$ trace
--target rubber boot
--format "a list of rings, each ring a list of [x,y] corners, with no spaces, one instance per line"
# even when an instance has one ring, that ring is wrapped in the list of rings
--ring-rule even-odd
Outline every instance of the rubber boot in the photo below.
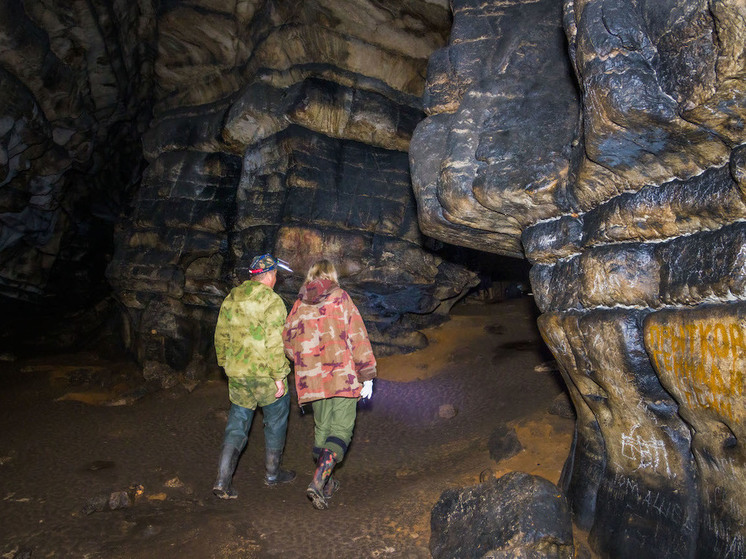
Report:
[[[238,449],[230,445],[225,445],[222,449],[219,464],[217,478],[213,488],[213,492],[219,499],[235,499],[239,496],[232,487],[232,478],[235,471],[240,453]]]
[[[334,476],[330,476],[325,486],[324,485],[323,493],[325,498],[328,502],[336,492],[339,489],[340,483]]]
[[[282,483],[287,483],[293,481],[296,476],[295,472],[291,470],[285,470],[281,469],[280,465],[282,457],[282,450],[277,450],[267,449],[265,463],[266,470],[265,477],[265,485],[272,486]]]
[[[332,475],[330,475],[329,479],[324,487],[324,495],[327,500],[330,500],[334,493],[338,490],[340,486],[340,482]],[[314,446],[312,454],[313,463],[317,463],[320,455],[323,449]]]
[[[328,501],[324,490],[336,463],[336,454],[328,449],[324,449],[320,455],[312,481],[305,492],[311,501],[314,508],[320,510],[328,509]]]

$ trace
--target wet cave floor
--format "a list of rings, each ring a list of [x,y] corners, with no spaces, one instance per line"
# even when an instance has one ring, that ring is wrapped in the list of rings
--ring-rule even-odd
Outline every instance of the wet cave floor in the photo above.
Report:
[[[311,457],[313,417],[292,404],[284,464],[299,474],[295,482],[271,489],[264,485],[262,417],[256,418],[233,481],[240,498],[223,502],[211,494],[228,405],[226,382],[221,378],[154,391],[137,391],[135,365],[93,352],[0,362],[0,557],[243,558],[429,558],[430,511],[444,489],[476,484],[481,478],[520,469],[557,482],[571,443],[573,420],[566,414],[549,413],[564,397],[562,382],[535,326],[536,309],[530,296],[491,304],[463,303],[454,308],[452,321],[427,331],[430,347],[408,355],[381,358],[373,399],[360,404],[355,434],[348,456],[335,473],[342,485],[326,511],[313,510],[304,493],[314,468]],[[514,427],[524,450],[509,458],[491,457],[488,442],[493,431],[504,426]]]

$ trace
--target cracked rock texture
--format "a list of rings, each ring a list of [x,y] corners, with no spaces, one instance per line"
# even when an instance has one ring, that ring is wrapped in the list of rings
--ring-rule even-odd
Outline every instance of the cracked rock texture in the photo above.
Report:
[[[524,254],[532,264],[531,283],[540,311],[539,326],[561,369],[577,412],[576,437],[562,479],[577,523],[590,531],[591,544],[605,557],[746,557],[744,414],[746,228],[744,144],[746,8],[741,1],[655,1],[582,0],[478,3],[466,0],[453,2],[454,22],[449,44],[431,57],[425,96],[428,118],[416,128],[410,152],[421,223],[426,234],[503,254]],[[560,46],[559,33],[566,36],[566,49]]]

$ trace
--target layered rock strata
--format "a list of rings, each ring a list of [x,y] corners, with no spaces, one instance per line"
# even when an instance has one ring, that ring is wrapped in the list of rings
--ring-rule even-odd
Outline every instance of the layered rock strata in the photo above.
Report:
[[[139,140],[150,118],[153,57],[149,47],[156,33],[153,7],[144,2],[70,1],[63,4],[7,0],[0,5],[0,298],[28,302],[48,311],[50,306],[86,306],[97,302],[103,291],[103,269],[112,249],[112,229],[130,193],[139,180],[142,158]]]
[[[441,319],[475,281],[475,275],[424,250],[411,187],[407,151],[413,129],[423,116],[421,102],[427,57],[445,42],[451,19],[446,8],[427,2],[357,2],[353,3],[281,2],[232,3],[215,1],[164,6],[159,14],[155,117],[142,142],[148,165],[130,217],[120,228],[108,277],[123,304],[132,347],[154,377],[211,362],[212,333],[220,303],[234,283],[246,278],[251,256],[269,251],[289,262],[296,271],[279,279],[278,292],[291,304],[311,263],[324,256],[337,262],[343,287],[349,291],[363,314],[378,355],[421,347],[427,343],[418,328]]]
[[[560,22],[561,8],[557,1],[534,2],[453,2],[454,20],[449,47],[436,52],[430,61],[423,108],[431,116],[416,128],[410,151],[414,187],[418,202],[421,229],[427,235],[487,251],[513,256],[524,257],[519,237],[524,228],[568,208],[566,193],[572,146],[579,120],[578,95],[565,46],[566,41]]]
[[[577,412],[576,437],[562,478],[577,522],[590,532],[592,544],[604,557],[745,557],[744,443],[745,269],[744,141],[746,8],[739,1],[682,1],[632,3],[609,0],[566,0],[561,7],[558,2],[454,2],[454,29],[449,46],[432,57],[425,100],[430,117],[416,129],[411,150],[413,177],[423,230],[439,238],[454,237],[467,246],[488,243],[495,252],[511,255],[522,251],[532,263],[531,279],[544,337],[557,358]],[[567,35],[567,57],[579,86],[575,97],[554,38],[561,28]],[[522,41],[510,41],[521,25],[545,31]],[[531,103],[551,98],[555,106],[551,120]],[[530,49],[541,53],[534,73],[524,65]],[[534,144],[534,152],[510,138],[519,130]],[[459,56],[466,48],[475,53],[468,64]]]

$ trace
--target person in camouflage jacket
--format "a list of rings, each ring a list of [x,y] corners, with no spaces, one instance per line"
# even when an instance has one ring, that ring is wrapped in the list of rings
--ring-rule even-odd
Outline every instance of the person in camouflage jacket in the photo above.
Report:
[[[283,350],[282,331],[287,313],[284,301],[273,291],[278,266],[290,270],[285,263],[268,254],[254,258],[251,264],[252,279],[233,289],[222,303],[214,336],[215,348],[218,364],[223,367],[228,378],[229,396],[231,403],[219,462],[217,478],[213,488],[214,494],[223,499],[238,498],[232,486],[232,478],[240,455],[247,443],[249,429],[257,406],[262,407],[264,417],[266,484],[271,485],[292,481],[296,473],[280,469],[280,464],[285,441],[290,404],[286,377],[291,371]]]
[[[335,464],[342,461],[352,438],[356,416],[356,404],[360,397],[369,397],[372,393],[372,380],[376,375],[376,362],[362,317],[347,292],[339,287],[336,269],[329,260],[320,260],[310,268],[305,282],[294,305],[287,318],[283,332],[285,351],[294,364],[296,386],[299,404],[312,403],[315,425],[313,454],[318,464],[313,479],[307,490],[307,494],[316,509],[328,508],[328,501],[339,486],[338,481],[331,476]]]

